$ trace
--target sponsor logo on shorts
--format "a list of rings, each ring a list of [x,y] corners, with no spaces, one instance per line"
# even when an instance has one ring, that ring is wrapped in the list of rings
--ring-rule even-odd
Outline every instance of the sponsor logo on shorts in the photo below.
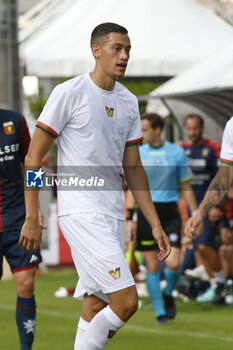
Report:
[[[178,241],[178,237],[179,238],[177,233],[171,233],[170,235],[169,233],[169,238],[171,242],[175,242]]]
[[[110,270],[109,273],[114,279],[119,279],[120,277],[120,267],[119,267],[114,270]]]
[[[15,133],[15,127],[13,121],[11,121],[3,123],[4,130],[6,135],[10,135]]]
[[[37,256],[33,254],[31,257],[30,262],[31,263],[38,261],[38,257]]]
[[[108,116],[111,117],[113,117],[114,109],[115,108],[110,108],[106,106],[105,107],[106,111]]]
[[[106,337],[110,339],[115,335],[116,331],[112,330],[109,330],[108,337]]]
[[[27,170],[26,173],[26,187],[43,187],[44,181],[44,174],[45,172],[41,169],[37,170]]]

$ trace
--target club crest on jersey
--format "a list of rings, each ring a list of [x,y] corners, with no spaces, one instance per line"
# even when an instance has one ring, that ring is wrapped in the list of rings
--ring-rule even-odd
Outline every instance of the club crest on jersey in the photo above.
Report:
[[[115,269],[115,272],[114,270],[110,270],[109,273],[114,279],[119,279],[120,277],[120,267],[119,267]]]
[[[191,154],[191,150],[190,149],[186,149],[185,154],[186,152],[187,157],[188,156]]]
[[[208,148],[205,148],[202,150],[202,154],[204,157],[208,156],[209,150]]]
[[[154,160],[154,163],[157,164],[161,164],[162,163],[162,159],[158,157],[157,156]]]
[[[113,117],[114,109],[115,108],[110,108],[106,106],[105,107],[106,111],[108,116],[111,117]]]
[[[3,127],[6,135],[10,135],[15,133],[15,127],[13,121],[11,121],[3,123]]]
[[[109,330],[108,337],[106,337],[110,339],[115,335],[116,331],[112,330]]]

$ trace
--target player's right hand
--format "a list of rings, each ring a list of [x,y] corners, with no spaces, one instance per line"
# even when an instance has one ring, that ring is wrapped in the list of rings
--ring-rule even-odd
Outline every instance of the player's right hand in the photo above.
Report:
[[[23,247],[27,252],[32,252],[30,251],[36,252],[40,245],[42,236],[41,226],[40,226],[38,221],[34,221],[26,220],[23,226],[21,231],[21,235],[19,241],[19,245]]]
[[[137,223],[131,220],[127,220],[126,223],[126,241],[125,250],[129,250],[128,249],[129,242],[133,241],[134,242],[136,241],[137,225]]]
[[[184,232],[187,237],[191,239],[196,239],[198,235],[199,235],[202,233],[203,227],[203,223],[202,225],[203,220],[203,216],[201,214],[200,210],[197,210],[197,211],[194,216],[189,219],[185,225],[185,227]]]
[[[156,229],[152,229],[152,233],[157,243],[159,248],[158,259],[161,261],[165,260],[169,255],[171,251],[171,247],[169,239],[165,233],[162,229],[160,230]]]

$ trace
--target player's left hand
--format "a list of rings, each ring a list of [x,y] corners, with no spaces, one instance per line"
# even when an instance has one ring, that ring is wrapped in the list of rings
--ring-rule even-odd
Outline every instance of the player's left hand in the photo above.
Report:
[[[41,227],[41,229],[46,229],[47,227],[47,222],[44,215],[39,208],[38,212],[39,224]]]
[[[152,233],[157,243],[159,248],[158,259],[161,261],[165,260],[169,255],[171,251],[171,248],[169,239],[163,230],[159,230],[156,228],[157,229],[152,229]]]

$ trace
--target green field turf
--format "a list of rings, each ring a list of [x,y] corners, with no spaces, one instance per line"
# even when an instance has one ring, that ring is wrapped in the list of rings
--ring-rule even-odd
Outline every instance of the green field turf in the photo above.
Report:
[[[148,299],[144,299],[144,304],[127,324],[111,341],[106,348],[110,350],[193,350],[233,350],[233,307],[226,306],[218,307],[209,304],[201,305],[194,302],[183,303],[182,301],[177,301],[178,311],[177,318],[166,325],[156,327],[153,312]],[[77,321],[80,315],[81,309],[81,302],[75,300],[71,297],[61,298],[55,298],[54,293],[57,288],[61,286],[71,287],[75,286],[77,278],[74,269],[65,269],[61,270],[51,270],[45,274],[36,278],[37,319],[36,334],[33,350],[64,350],[73,349],[73,344],[76,331]],[[16,325],[14,320],[15,308],[15,294],[14,281],[0,281],[0,350],[19,350]]]

